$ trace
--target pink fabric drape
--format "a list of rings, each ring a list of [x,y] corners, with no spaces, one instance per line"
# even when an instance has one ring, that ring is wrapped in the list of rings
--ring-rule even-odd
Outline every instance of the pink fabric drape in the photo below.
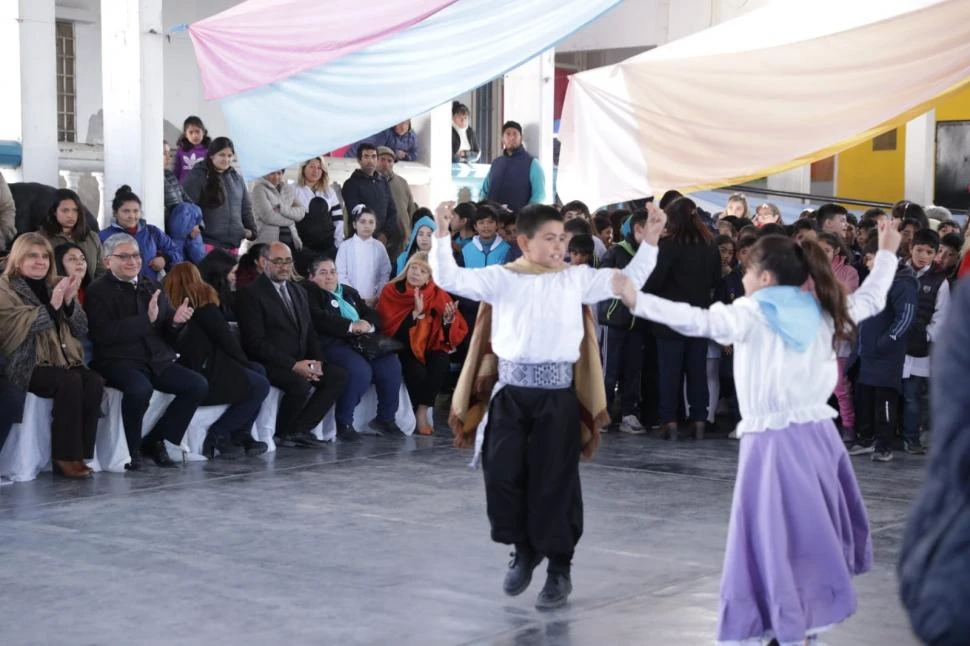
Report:
[[[200,68],[206,99],[217,99],[270,83],[341,57],[420,22],[457,0],[326,0],[248,0],[228,10],[192,24],[189,29]]]

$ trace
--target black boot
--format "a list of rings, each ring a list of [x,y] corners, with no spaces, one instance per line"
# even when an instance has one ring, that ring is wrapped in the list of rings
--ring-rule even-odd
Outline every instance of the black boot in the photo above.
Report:
[[[242,448],[246,456],[249,457],[260,455],[266,453],[268,450],[268,444],[264,442],[256,440],[247,432],[239,434],[237,439],[235,441],[236,444]]]
[[[526,590],[531,582],[533,570],[537,567],[544,557],[528,546],[516,546],[516,551],[511,554],[512,558],[509,564],[509,569],[504,579],[503,590],[508,596],[517,596]]]
[[[166,449],[164,440],[153,441],[144,442],[141,449],[143,456],[151,458],[157,466],[165,468],[177,468],[176,463],[169,457]]]
[[[569,573],[553,572],[547,573],[547,580],[537,599],[535,606],[538,610],[549,610],[563,607],[567,602],[569,596],[572,591],[571,579]]]

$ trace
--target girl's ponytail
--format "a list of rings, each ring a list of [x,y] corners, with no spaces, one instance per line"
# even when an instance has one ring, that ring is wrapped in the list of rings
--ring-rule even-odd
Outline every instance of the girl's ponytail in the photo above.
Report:
[[[808,273],[814,282],[815,294],[824,310],[830,315],[833,321],[835,333],[833,340],[833,345],[837,345],[838,341],[853,341],[857,328],[856,324],[849,315],[847,295],[833,273],[828,259],[825,253],[815,241],[809,240],[803,240],[800,245],[796,245],[796,253],[803,262]]]

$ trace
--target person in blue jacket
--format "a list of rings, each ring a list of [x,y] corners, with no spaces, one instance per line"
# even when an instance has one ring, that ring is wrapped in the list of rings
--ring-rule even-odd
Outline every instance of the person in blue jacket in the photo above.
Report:
[[[849,447],[849,455],[872,454],[872,461],[887,462],[893,458],[892,451],[907,342],[908,332],[916,318],[918,297],[918,284],[915,272],[908,264],[902,264],[898,270],[888,294],[886,307],[881,313],[862,322],[858,328],[853,356],[849,360],[850,371],[858,371],[855,382],[856,436],[854,444]],[[878,248],[876,240],[871,240],[866,246],[864,256],[867,269],[871,269],[873,259]]]
[[[498,227],[499,215],[489,206],[479,206],[476,212],[475,221],[475,229],[477,233],[468,244],[462,248],[462,252],[465,268],[482,268],[493,265],[504,263],[510,250],[509,244],[498,235]]]
[[[418,157],[418,147],[416,135],[412,128],[410,118],[355,144],[345,152],[344,156],[349,158],[358,157],[358,148],[361,143],[366,142],[378,147],[385,146],[394,151],[397,161],[416,161]]]
[[[98,234],[102,243],[113,234],[120,233],[130,234],[137,241],[142,260],[141,275],[156,281],[159,281],[159,271],[183,261],[182,251],[172,239],[156,226],[148,224],[141,218],[141,202],[139,197],[131,191],[130,186],[124,185],[118,189],[112,202],[114,220],[111,225]]]
[[[436,228],[434,220],[428,216],[421,216],[413,225],[408,243],[404,250],[398,257],[396,261],[396,270],[395,275],[401,274],[404,270],[407,262],[411,256],[420,251],[430,253],[432,239],[432,235]]]

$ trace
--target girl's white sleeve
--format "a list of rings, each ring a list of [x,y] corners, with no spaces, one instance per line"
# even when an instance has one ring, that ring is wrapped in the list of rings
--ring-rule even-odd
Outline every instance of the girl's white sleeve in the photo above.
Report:
[[[341,284],[351,284],[350,269],[348,260],[349,252],[349,246],[345,246],[338,249],[335,260],[335,263],[338,275],[338,279]]]
[[[888,293],[892,285],[898,266],[898,259],[894,254],[888,251],[879,251],[876,255],[871,273],[857,290],[848,297],[848,305],[849,315],[856,324],[881,312],[885,307]]]
[[[743,297],[728,305],[716,303],[709,309],[694,307],[688,304],[670,301],[651,294],[638,293],[633,313],[637,316],[666,325],[676,331],[687,336],[712,339],[724,346],[744,341],[748,336],[758,319],[757,304],[749,299]]]

